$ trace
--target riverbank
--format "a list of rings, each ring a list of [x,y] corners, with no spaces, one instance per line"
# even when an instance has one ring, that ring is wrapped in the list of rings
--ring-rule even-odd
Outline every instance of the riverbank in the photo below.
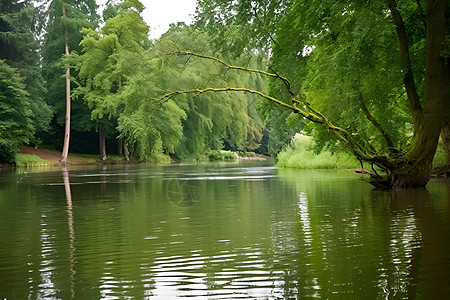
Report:
[[[41,166],[50,165],[58,165],[60,164],[59,160],[61,159],[61,152],[44,149],[42,149],[26,146],[21,146],[19,153],[18,166],[36,165]],[[98,155],[82,154],[68,154],[68,165],[90,165],[95,164],[104,163],[106,162],[101,162]],[[108,160],[106,163],[122,163],[123,161],[121,156],[114,155],[108,156]]]
[[[21,146],[18,155],[18,159],[17,166],[45,166],[60,165],[61,152],[44,149],[42,149],[26,146]],[[116,155],[108,155],[108,161],[101,161],[98,155],[82,154],[69,154],[68,159],[68,165],[83,165],[108,164],[119,164],[124,163],[122,156]],[[248,152],[239,154],[235,152],[219,150],[215,150],[217,151],[209,153],[209,160],[265,160],[267,159],[267,157]],[[132,159],[131,163],[138,163],[138,161],[133,161]]]

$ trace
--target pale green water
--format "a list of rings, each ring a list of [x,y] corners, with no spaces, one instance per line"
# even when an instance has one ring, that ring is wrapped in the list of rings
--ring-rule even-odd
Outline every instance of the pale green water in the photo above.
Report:
[[[284,170],[258,163],[243,163],[196,165],[111,167],[86,170],[32,170],[0,171],[0,299],[172,299],[189,297],[193,299],[302,299],[306,298],[341,299],[450,299],[450,182],[436,179],[430,182],[427,189],[395,192],[375,191],[350,171],[304,171]]]

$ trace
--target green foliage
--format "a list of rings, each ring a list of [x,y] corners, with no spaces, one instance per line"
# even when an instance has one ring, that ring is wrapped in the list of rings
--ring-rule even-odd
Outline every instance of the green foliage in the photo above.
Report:
[[[407,115],[407,102],[402,92],[403,86],[395,30],[390,23],[390,16],[384,12],[384,3],[374,3],[369,7],[355,2],[330,2],[325,10],[321,4],[316,3],[306,9],[305,4],[301,1],[296,1],[290,12],[298,18],[296,23],[301,24],[299,31],[305,31],[316,35],[305,41],[305,45],[314,45],[314,49],[308,57],[308,72],[303,79],[303,90],[307,92],[309,101],[318,109],[325,114],[335,123],[356,133],[355,138],[361,141],[368,141],[379,148],[386,147],[386,141],[361,111],[361,101],[364,101],[370,112],[395,142],[395,146],[405,146],[406,129],[405,124],[412,121]],[[317,11],[321,11],[326,23],[314,15]],[[347,12],[342,14],[333,14],[334,10]],[[327,26],[327,31],[320,31],[323,26]],[[324,139],[324,134],[319,136]],[[304,23],[307,18],[308,22]]]
[[[198,3],[197,26],[206,28],[217,37],[216,49],[223,49],[233,40],[237,49],[250,49],[261,52],[270,47],[273,51],[270,60],[270,69],[289,79],[291,85],[289,91],[281,80],[274,78],[269,80],[269,94],[287,103],[304,93],[312,106],[326,115],[333,123],[354,133],[354,138],[361,147],[368,142],[379,150],[388,147],[384,136],[361,110],[363,103],[396,147],[404,147],[409,140],[412,119],[408,111],[406,98],[403,92],[402,72],[395,29],[392,25],[390,14],[384,2],[338,1],[307,1],[303,0],[283,1],[228,1],[203,0]],[[295,132],[303,130],[316,138],[318,148],[336,144],[337,139],[319,125],[308,123],[304,129],[302,118],[292,118],[292,114],[272,103],[265,103],[260,106],[270,131],[269,150],[275,156],[287,143]],[[423,89],[424,67],[424,12],[420,2],[403,1],[399,4],[402,12],[410,17],[406,19],[407,32],[411,38],[411,49],[419,91]],[[229,26],[239,35],[228,35]]]
[[[324,148],[318,151],[318,150],[312,137],[301,134],[296,134],[293,138],[290,145],[278,154],[277,159],[277,165],[281,167],[308,169],[324,169],[345,168],[349,169],[358,167],[359,163],[354,156],[346,152],[335,152],[328,148]]]
[[[226,149],[234,151],[238,150],[251,149],[257,148],[262,137],[262,122],[255,109],[257,98],[249,94],[230,92],[232,93],[213,93],[197,95],[187,95],[183,98],[179,97],[174,101],[186,111],[187,117],[183,122],[183,139],[176,150],[176,154],[181,158],[191,158],[200,157],[212,149]],[[168,75],[172,82],[163,83],[162,87],[168,87],[172,90],[183,90],[193,88],[234,86],[239,87],[251,85],[264,89],[264,80],[259,76],[245,72],[229,71],[218,63],[193,56],[167,59],[164,72],[168,71],[169,66],[176,76]],[[164,53],[182,50],[200,53],[210,53],[211,47],[208,43],[210,37],[206,34],[180,24],[172,27],[155,45],[155,51]],[[246,60],[246,58],[238,58],[238,60]],[[257,64],[256,60],[252,63]]]
[[[446,158],[446,154],[443,148],[443,143],[441,139],[439,142],[439,144],[435,154],[433,161],[433,167],[446,166],[447,164]]]
[[[200,158],[210,150],[224,148],[235,150],[244,150],[247,146],[255,148],[261,138],[262,125],[255,108],[255,97],[237,93],[186,95],[162,102],[158,100],[166,91],[182,90],[194,86],[221,86],[231,83],[236,86],[241,86],[249,82],[265,86],[260,77],[244,73],[228,72],[219,64],[194,58],[171,56],[167,54],[181,49],[204,53],[209,52],[208,36],[181,24],[172,27],[151,49],[147,38],[148,28],[135,10],[124,9],[117,6],[109,11],[109,16],[100,32],[87,29],[83,30],[84,38],[81,43],[82,53],[78,58],[80,86],[76,90],[75,95],[84,99],[92,110],[91,117],[95,120],[106,119],[116,120],[119,136],[125,139],[130,146],[134,155],[143,159],[155,161],[168,159],[168,154],[173,154],[182,159]]]
[[[282,13],[289,4],[290,0],[242,0],[232,1],[210,0],[199,0],[196,13],[196,27],[202,31],[206,31],[209,35],[212,42],[213,48],[219,51],[223,54],[229,54],[235,57],[255,49],[269,49],[271,43],[273,38],[278,21],[282,17]]]
[[[82,39],[81,28],[97,28],[98,16],[96,12],[97,6],[94,0],[53,0],[51,1],[44,1],[43,7],[48,8],[44,11],[44,15],[47,20],[45,24],[45,31],[42,49],[41,51],[43,75],[46,82],[47,93],[45,99],[46,103],[51,106],[55,116],[56,122],[60,125],[65,124],[65,102],[65,71],[67,61],[63,59],[65,51],[65,30],[67,27],[68,35],[68,45],[70,53],[79,52],[81,48],[79,44]],[[96,126],[90,120],[89,111],[85,104],[81,101],[72,101],[71,121],[72,127],[80,131],[89,130]],[[77,75],[72,68],[71,73],[71,78],[72,84]],[[63,7],[65,8],[66,18],[63,18]]]
[[[23,78],[14,69],[10,67],[2,60],[0,60],[0,162],[14,163],[15,155],[20,145],[28,142],[34,133],[35,127],[33,126],[31,105]]]
[[[52,116],[52,112],[50,108],[44,101],[44,97],[46,92],[40,66],[40,58],[38,52],[39,44],[35,37],[35,33],[37,12],[31,1],[15,1],[4,1],[0,3],[0,59],[5,59],[7,64],[18,69],[21,76],[25,78],[26,89],[30,100],[30,107],[32,114],[33,125],[37,135],[44,133],[49,129],[49,123]],[[34,136],[30,142],[38,143],[38,139]]]
[[[83,30],[84,38],[81,43],[83,53],[78,59],[80,86],[74,94],[79,98],[83,98],[91,109],[91,118],[96,121],[109,119],[117,124],[116,128],[120,133],[119,137],[124,138],[131,147],[134,155],[144,159],[158,161],[169,159],[164,154],[173,153],[176,146],[182,135],[182,129],[181,120],[186,117],[185,112],[172,102],[167,103],[162,110],[161,105],[152,101],[156,96],[158,90],[158,81],[154,80],[159,68],[149,57],[148,48],[150,44],[148,37],[148,27],[139,14],[140,9],[137,1],[126,1],[112,7],[108,12],[115,11],[109,17],[99,32],[89,29]]]

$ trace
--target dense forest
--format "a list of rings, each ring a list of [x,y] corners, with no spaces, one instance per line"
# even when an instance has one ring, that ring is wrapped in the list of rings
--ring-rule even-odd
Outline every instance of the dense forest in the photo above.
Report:
[[[368,181],[380,188],[423,186],[428,182],[436,150],[441,146],[450,164],[450,133],[449,100],[450,70],[448,46],[450,42],[449,2],[442,0],[329,1],[295,0],[234,0],[199,0],[193,25],[175,24],[157,40],[149,40],[149,28],[142,18],[145,1],[132,0],[110,1],[101,13],[95,0],[45,0],[38,1],[0,0],[0,161],[13,163],[20,144],[62,151],[62,163],[66,162],[68,152],[97,153],[103,161],[111,153],[121,153],[127,161],[131,156],[145,161],[161,161],[173,159],[198,159],[216,150],[255,151],[274,156],[301,147],[304,139],[314,154],[347,152],[357,158],[362,167],[368,168]]]

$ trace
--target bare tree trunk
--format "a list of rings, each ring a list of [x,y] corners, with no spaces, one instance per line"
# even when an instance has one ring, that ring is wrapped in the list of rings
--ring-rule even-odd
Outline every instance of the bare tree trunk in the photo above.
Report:
[[[125,143],[123,143],[124,155],[124,160],[125,162],[129,162],[130,158],[129,160],[129,152],[128,145],[125,141]]]
[[[101,125],[100,124],[98,128],[99,138],[99,143],[100,157],[101,161],[105,161],[107,160],[106,149],[106,145],[105,128]]]
[[[63,165],[67,164],[67,160],[69,151],[70,131],[71,104],[70,93],[70,68],[66,68],[66,114],[65,127],[64,144],[62,153],[62,157],[60,161]],[[67,56],[69,55],[68,38],[68,29],[65,25],[65,55]],[[63,17],[66,18],[66,14],[64,4],[63,7]]]

